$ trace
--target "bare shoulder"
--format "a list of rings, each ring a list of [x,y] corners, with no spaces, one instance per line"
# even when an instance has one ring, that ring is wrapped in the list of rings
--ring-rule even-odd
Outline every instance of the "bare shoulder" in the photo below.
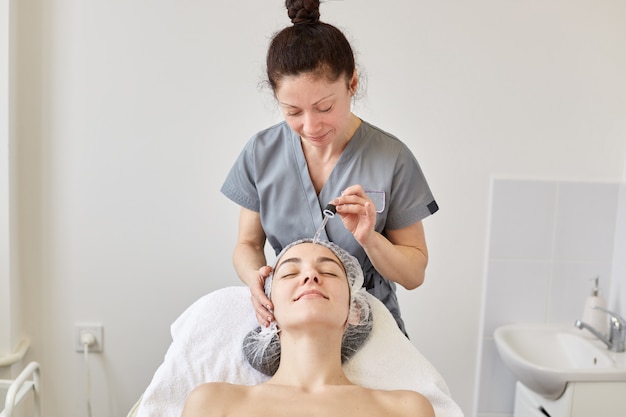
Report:
[[[393,411],[394,415],[400,416],[425,417],[435,417],[434,410],[429,400],[421,394],[415,391],[409,390],[395,390],[393,391],[376,391],[381,401],[385,403],[388,408]]]
[[[200,384],[188,394],[181,417],[210,417],[216,415],[221,415],[221,406],[228,403],[230,401],[246,395],[247,386],[218,382]]]
[[[210,383],[205,383],[198,386],[191,392],[189,396],[200,397],[209,397],[233,394],[239,395],[244,393],[248,387],[243,385],[237,385],[229,383],[223,382],[208,382]]]

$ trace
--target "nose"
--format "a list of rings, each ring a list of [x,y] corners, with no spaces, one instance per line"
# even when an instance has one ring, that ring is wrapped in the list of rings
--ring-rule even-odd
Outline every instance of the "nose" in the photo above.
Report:
[[[316,134],[319,130],[320,120],[318,116],[311,112],[305,114],[303,121],[303,132],[307,134]]]
[[[303,274],[302,285],[313,282],[317,284],[320,284],[320,280],[318,275],[316,271],[314,269],[310,269]]]

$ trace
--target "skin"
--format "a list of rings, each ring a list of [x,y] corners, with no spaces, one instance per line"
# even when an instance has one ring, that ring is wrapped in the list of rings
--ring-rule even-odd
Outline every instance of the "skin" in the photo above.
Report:
[[[308,73],[283,78],[277,87],[275,94],[285,119],[293,131],[299,134],[312,181],[317,192],[321,190],[340,156],[362,121],[350,111],[351,101],[358,84],[356,71],[351,77],[341,78],[333,82]],[[386,230],[381,234],[374,230],[376,217],[375,204],[365,193],[361,185],[355,184],[345,189],[342,194],[332,201],[346,228],[362,246],[374,266],[381,275],[409,290],[417,288],[423,283],[428,259],[428,252],[422,223],[418,222],[402,229]],[[259,213],[241,207],[240,211],[238,235],[233,255],[233,264],[240,279],[250,288],[253,305],[259,323],[267,327],[274,318],[270,311],[275,308],[263,292],[264,281],[271,271],[264,254],[266,236],[261,225]]]
[[[338,417],[410,416],[415,417],[434,417],[434,411],[429,401],[418,392],[407,390],[388,391],[369,389],[351,383],[344,373],[341,364],[341,338],[348,318],[350,297],[347,278],[343,267],[332,251],[321,245],[305,243],[290,248],[282,257],[276,269],[272,286],[272,298],[275,304],[276,320],[280,329],[281,361],[277,373],[266,383],[254,386],[235,385],[226,383],[209,383],[200,385],[187,398],[182,417],[267,416],[311,417],[315,416]]]

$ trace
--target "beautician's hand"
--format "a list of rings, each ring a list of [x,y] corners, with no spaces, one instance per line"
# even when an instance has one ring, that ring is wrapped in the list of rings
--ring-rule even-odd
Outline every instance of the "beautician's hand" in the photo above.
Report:
[[[261,326],[268,327],[274,319],[273,312],[273,306],[271,302],[265,294],[264,289],[264,285],[265,281],[273,269],[269,266],[264,266],[258,269],[258,279],[248,281],[253,283],[249,287],[251,294],[251,298],[253,306],[257,319]]]
[[[336,206],[337,214],[339,214],[346,229],[352,233],[361,246],[366,246],[368,241],[375,233],[374,229],[376,221],[376,210],[374,202],[369,198],[360,185],[354,185],[347,188],[342,192],[341,196],[331,202]]]

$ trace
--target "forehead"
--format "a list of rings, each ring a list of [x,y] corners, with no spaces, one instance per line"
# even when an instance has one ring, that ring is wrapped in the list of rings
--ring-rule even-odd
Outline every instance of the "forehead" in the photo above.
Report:
[[[337,261],[339,265],[343,265],[339,259],[334,253],[333,251],[323,245],[306,242],[305,243],[297,244],[285,251],[275,266],[279,267],[284,260],[296,257],[305,261],[310,261],[318,259],[320,257],[326,257]]]
[[[310,104],[314,103],[326,97],[337,93],[341,91],[347,91],[346,81],[341,78],[336,81],[330,81],[323,77],[317,77],[307,74],[303,74],[295,76],[285,76],[277,87],[275,93],[280,102],[288,101],[288,104],[292,104],[291,101],[295,101]]]

